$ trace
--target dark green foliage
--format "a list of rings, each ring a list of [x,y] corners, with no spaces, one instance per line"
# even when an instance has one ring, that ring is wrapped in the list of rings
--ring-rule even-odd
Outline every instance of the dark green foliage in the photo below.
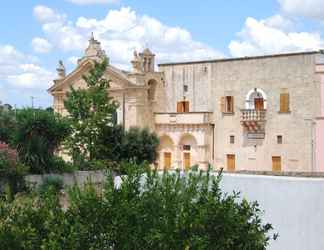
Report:
[[[125,132],[121,126],[114,126],[110,127],[106,127],[103,131],[103,135],[100,139],[100,141],[98,148],[98,154],[97,158],[103,160],[114,162],[131,161],[139,164],[145,161],[149,163],[153,163],[156,159],[157,153],[156,155],[158,144],[159,146],[159,140],[156,134],[151,132],[147,129],[142,129],[134,127]]]
[[[101,139],[105,129],[113,125],[113,116],[118,106],[116,102],[108,95],[109,82],[104,77],[104,73],[107,66],[107,61],[105,60],[101,63],[95,62],[94,67],[90,70],[88,75],[82,76],[87,85],[87,89],[74,89],[72,86],[70,93],[68,93],[67,98],[64,103],[65,107],[69,113],[69,117],[73,128],[73,134],[68,141],[67,145],[73,159],[78,161],[82,160],[87,161],[92,161],[93,159],[97,159],[98,151],[105,145],[101,145]],[[74,158],[78,155],[78,159]]]
[[[17,156],[16,151],[9,148],[8,145],[3,145],[2,143],[0,150],[0,196],[5,196],[7,200],[12,200],[15,194],[26,190],[26,187],[24,179],[24,175],[28,172],[28,168],[22,164],[17,161]]]
[[[9,144],[10,143],[13,136],[14,132],[16,128],[16,123],[15,112],[17,111],[7,110],[9,109],[0,108],[0,142],[5,142],[3,143]]]
[[[43,182],[39,187],[38,191],[42,194],[44,194],[50,190],[48,189],[53,189],[51,190],[57,193],[62,189],[63,189],[63,181],[61,177],[57,176],[47,176],[43,181]]]
[[[139,164],[145,161],[149,163],[153,163],[156,159],[157,155],[157,148],[159,144],[159,140],[156,134],[151,132],[147,129],[140,129],[134,127],[125,132],[125,135],[122,142],[122,153],[121,160],[132,160]]]
[[[57,194],[51,188],[40,199],[36,198],[32,199],[18,200],[11,204],[0,203],[0,244],[3,249],[117,249],[207,249],[232,250],[243,249],[264,250],[273,238],[270,234],[273,227],[269,224],[262,224],[260,208],[256,202],[252,203],[240,199],[237,193],[230,195],[224,195],[219,188],[220,176],[211,176],[209,172],[190,172],[183,175],[179,173],[158,173],[144,166],[135,166],[131,164],[123,167],[127,169],[127,176],[122,177],[122,184],[116,189],[112,174],[108,174],[104,189],[101,194],[91,185],[86,186],[83,191],[76,187],[70,191],[70,204],[66,212],[61,210]]]
[[[70,133],[70,126],[67,120],[52,112],[44,110],[23,109],[17,113],[17,126],[13,138],[12,145],[17,149],[19,161],[28,166],[29,166],[32,173],[41,173],[50,172],[52,167],[51,165],[54,153],[65,139]]]

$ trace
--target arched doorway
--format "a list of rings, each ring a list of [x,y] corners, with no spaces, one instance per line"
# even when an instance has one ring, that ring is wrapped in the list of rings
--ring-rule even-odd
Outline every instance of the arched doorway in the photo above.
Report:
[[[246,109],[257,110],[263,110],[267,109],[267,97],[265,93],[262,89],[257,88],[253,88],[255,89],[250,90],[247,95],[246,98]]]
[[[179,144],[181,151],[182,166],[183,170],[188,170],[194,165],[197,163],[197,142],[194,136],[190,134],[184,134],[181,138]]]
[[[172,138],[167,135],[162,135],[164,136],[160,137],[160,144],[158,149],[159,155],[159,168],[161,169],[168,170],[172,168],[172,166],[174,155],[174,144]]]

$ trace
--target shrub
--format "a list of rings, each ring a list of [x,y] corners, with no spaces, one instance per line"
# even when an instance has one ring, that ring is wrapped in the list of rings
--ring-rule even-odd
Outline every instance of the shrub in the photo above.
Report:
[[[17,125],[12,144],[17,149],[19,160],[24,164],[30,167],[31,173],[45,173],[51,171],[51,161],[54,155],[54,153],[70,132],[70,127],[67,121],[56,114],[45,110],[24,109],[18,112],[17,117]]]
[[[2,182],[3,189],[2,191],[0,185],[0,194],[5,194],[7,199],[12,200],[14,195],[19,192],[26,190],[26,187],[24,179],[24,175],[28,172],[28,168],[22,164],[17,161],[17,152],[9,147],[7,144],[0,144],[0,182]]]
[[[58,193],[62,188],[63,190],[63,181],[61,177],[57,176],[48,176],[44,178],[43,182],[39,187],[38,191],[42,194],[43,194],[49,191],[49,189],[52,189],[53,191]]]
[[[0,243],[2,248],[7,249],[218,249],[222,250],[243,249],[264,250],[268,245],[270,240],[276,236],[269,235],[273,227],[269,224],[263,224],[261,217],[262,213],[257,202],[250,203],[244,199],[240,199],[238,192],[230,195],[223,194],[219,187],[221,176],[212,176],[209,172],[167,173],[160,174],[143,166],[135,166],[129,163],[127,175],[122,177],[122,181],[117,188],[111,173],[108,173],[103,192],[99,195],[93,186],[87,185],[82,189],[75,187],[69,192],[70,205],[65,212],[61,209],[57,193],[50,190],[44,193],[41,199],[35,198],[31,201],[16,202],[9,204],[0,203]]]
[[[157,148],[159,144],[159,140],[156,134],[151,132],[147,129],[142,129],[135,127],[131,128],[125,132],[125,136],[123,137],[122,146],[122,153],[121,160],[132,160],[139,164],[145,161],[149,163],[153,163],[156,159],[157,155]]]

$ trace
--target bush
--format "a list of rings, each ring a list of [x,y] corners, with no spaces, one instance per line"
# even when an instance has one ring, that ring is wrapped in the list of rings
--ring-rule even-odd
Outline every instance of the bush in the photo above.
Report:
[[[12,200],[14,195],[19,192],[25,191],[26,187],[24,179],[24,175],[28,172],[28,168],[22,164],[17,161],[17,152],[9,147],[7,144],[0,144],[0,182],[2,182],[2,191],[0,185],[0,195],[5,195],[8,200]]]
[[[63,181],[61,177],[57,176],[47,176],[49,177],[45,177],[42,184],[39,186],[38,191],[42,194],[43,194],[49,191],[49,189],[51,189],[55,192],[58,193],[62,188],[63,190]]]
[[[213,176],[208,172],[170,173],[166,172],[161,174],[143,166],[128,165],[127,176],[122,176],[122,182],[117,189],[112,176],[109,172],[102,194],[98,194],[93,186],[88,185],[82,190],[75,186],[69,193],[70,204],[66,212],[61,209],[57,193],[50,190],[44,194],[42,199],[35,198],[31,201],[17,201],[12,204],[0,203],[0,243],[2,248],[7,249],[176,249],[218,249],[223,250],[242,249],[265,250],[272,238],[270,233],[273,227],[269,224],[263,224],[261,218],[262,213],[257,202],[250,203],[244,199],[240,199],[238,192],[231,195],[223,194],[219,188],[220,176]]]
[[[30,167],[31,173],[45,173],[51,171],[51,162],[53,159],[54,153],[70,132],[70,127],[68,122],[63,118],[49,111],[43,110],[24,109],[18,112],[17,117],[17,125],[12,144],[17,149],[19,160],[24,164]]]
[[[156,159],[157,155],[157,148],[159,144],[159,140],[156,134],[151,132],[147,129],[142,129],[134,127],[126,131],[122,143],[122,157],[121,155],[122,160],[132,160],[139,164],[145,161],[149,163],[153,163]]]

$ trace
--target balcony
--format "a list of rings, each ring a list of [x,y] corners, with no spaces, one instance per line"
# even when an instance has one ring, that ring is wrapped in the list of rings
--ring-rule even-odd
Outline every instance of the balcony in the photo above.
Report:
[[[204,124],[210,124],[212,121],[212,113],[210,112],[190,112],[186,113],[155,113],[155,124],[189,124],[193,125]]]
[[[244,109],[242,109],[241,112],[241,124],[246,128],[248,133],[250,134],[257,133],[257,134],[262,133],[260,134],[264,133],[264,129],[266,120],[266,110],[245,109]]]

